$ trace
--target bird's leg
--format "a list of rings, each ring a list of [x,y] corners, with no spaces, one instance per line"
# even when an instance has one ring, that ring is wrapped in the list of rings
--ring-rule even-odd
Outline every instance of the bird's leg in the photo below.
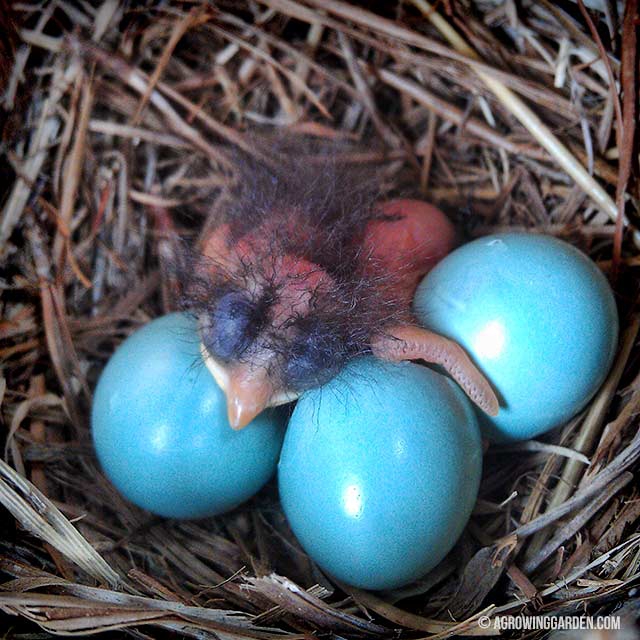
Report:
[[[398,325],[386,329],[384,334],[375,338],[372,342],[372,352],[379,358],[390,361],[421,360],[442,366],[460,386],[474,403],[490,416],[497,416],[499,409],[499,401],[488,382],[472,362],[464,350],[455,342],[428,330],[414,325]]]

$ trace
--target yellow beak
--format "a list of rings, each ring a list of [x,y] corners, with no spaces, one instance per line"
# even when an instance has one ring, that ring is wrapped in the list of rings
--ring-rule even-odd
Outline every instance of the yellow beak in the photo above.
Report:
[[[208,369],[226,395],[228,420],[232,429],[239,430],[246,426],[266,408],[278,406],[296,400],[299,394],[290,392],[276,392],[268,376],[267,369],[263,366],[246,363],[237,363],[227,367],[216,361],[201,343],[201,354]]]

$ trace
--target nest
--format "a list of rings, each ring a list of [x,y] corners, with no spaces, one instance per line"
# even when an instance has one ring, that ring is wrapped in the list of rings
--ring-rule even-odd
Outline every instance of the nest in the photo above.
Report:
[[[382,4],[375,10],[339,0],[132,3],[109,1],[20,3],[1,10],[2,158],[0,162],[1,382],[4,452],[0,467],[0,625],[17,633],[41,629],[53,634],[128,633],[135,637],[272,638],[308,636],[434,638],[485,634],[480,617],[519,613],[547,615],[618,613],[625,620],[637,616],[640,568],[639,499],[633,475],[640,469],[640,358],[636,304],[640,238],[637,230],[637,153],[634,149],[637,63],[637,2],[603,3],[596,11],[574,3],[448,0],[433,8],[422,0]],[[445,209],[469,238],[497,230],[522,229],[560,236],[586,250],[608,276],[616,292],[622,324],[619,352],[606,382],[588,407],[570,422],[538,440],[488,449],[479,500],[465,533],[451,554],[423,580],[397,591],[370,594],[333,582],[295,545],[271,485],[233,513],[203,521],[167,521],[126,504],[99,471],[90,445],[89,419],[91,392],[108,356],[131,331],[175,306],[169,224],[188,240],[195,239],[211,207],[223,206],[234,173],[233,150],[256,155],[255,129],[343,143],[343,160],[381,172],[383,194],[423,197]]]

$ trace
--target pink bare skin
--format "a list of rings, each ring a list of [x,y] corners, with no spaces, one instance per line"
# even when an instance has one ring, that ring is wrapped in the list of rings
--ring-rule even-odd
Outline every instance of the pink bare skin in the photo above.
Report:
[[[453,225],[439,209],[425,202],[404,199],[390,201],[382,205],[383,213],[399,215],[400,219],[394,222],[378,221],[370,225],[365,236],[365,244],[376,257],[386,263],[390,272],[402,272],[404,291],[408,314],[417,287],[423,277],[446,255],[456,246],[456,234]],[[400,324],[385,328],[385,335],[372,340],[372,351],[377,357],[391,361],[420,360],[442,366],[461,387],[474,403],[491,416],[497,415],[499,408],[497,397],[486,380],[473,364],[462,348],[454,342],[414,324]]]
[[[457,245],[457,236],[454,226],[439,209],[428,203],[416,200],[398,199],[381,203],[382,214],[399,217],[394,221],[381,220],[369,223],[364,240],[365,247],[374,256],[384,262],[389,272],[402,274],[402,284],[408,307],[411,305],[416,289],[422,278],[445,256]]]
[[[222,223],[202,242],[205,259],[199,268],[204,272],[222,269],[232,281],[237,270],[243,269],[243,287],[253,299],[266,299],[270,290],[275,292],[268,308],[269,323],[240,357],[223,362],[206,348],[202,350],[207,365],[227,395],[229,423],[235,429],[241,429],[265,408],[292,401],[300,392],[283,384],[284,376],[272,375],[282,369],[282,354],[259,336],[276,333],[281,341],[300,339],[296,323],[302,324],[313,315],[316,299],[339,297],[340,287],[328,271],[303,255],[273,253],[265,243],[277,234],[295,246],[303,247],[314,230],[297,223],[295,214],[272,215],[259,227],[232,241],[230,226]],[[442,366],[477,405],[488,414],[496,415],[499,408],[498,401],[490,385],[458,344],[416,325],[410,308],[419,281],[443,257],[456,246],[456,234],[453,226],[442,212],[426,202],[403,199],[384,202],[376,208],[380,214],[367,222],[362,236],[355,240],[360,243],[359,264],[365,272],[386,273],[393,277],[395,284],[394,299],[400,308],[393,323],[379,327],[369,338],[368,350],[377,357],[389,361],[420,360]]]

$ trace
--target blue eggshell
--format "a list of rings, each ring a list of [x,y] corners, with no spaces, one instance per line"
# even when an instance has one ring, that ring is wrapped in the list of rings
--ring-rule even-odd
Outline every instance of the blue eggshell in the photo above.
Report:
[[[618,318],[614,297],[608,282],[593,262],[575,247],[553,237],[518,233],[506,233],[485,237],[465,245],[450,254],[429,273],[417,289],[414,311],[424,326],[455,340],[464,347],[492,384],[502,401],[498,417],[479,416],[482,432],[495,441],[521,440],[534,437],[564,423],[585,406],[604,380],[614,357],[618,335]]]
[[[95,450],[104,471],[119,491],[138,506],[167,517],[196,518],[217,514],[233,508],[255,494],[275,472],[284,432],[284,414],[279,410],[266,411],[242,431],[232,431],[227,420],[225,397],[199,356],[199,340],[195,321],[186,314],[174,313],[155,320],[128,337],[119,347],[103,371],[95,392],[92,411],[92,427]]]
[[[458,539],[475,504],[481,473],[482,457],[480,433],[473,410],[461,390],[447,378],[423,366],[410,363],[390,364],[367,357],[354,360],[339,376],[321,388],[308,392],[299,400],[288,426],[278,469],[280,499],[292,529],[305,550],[323,570],[350,585],[373,590],[398,587],[424,575],[442,560]]]

